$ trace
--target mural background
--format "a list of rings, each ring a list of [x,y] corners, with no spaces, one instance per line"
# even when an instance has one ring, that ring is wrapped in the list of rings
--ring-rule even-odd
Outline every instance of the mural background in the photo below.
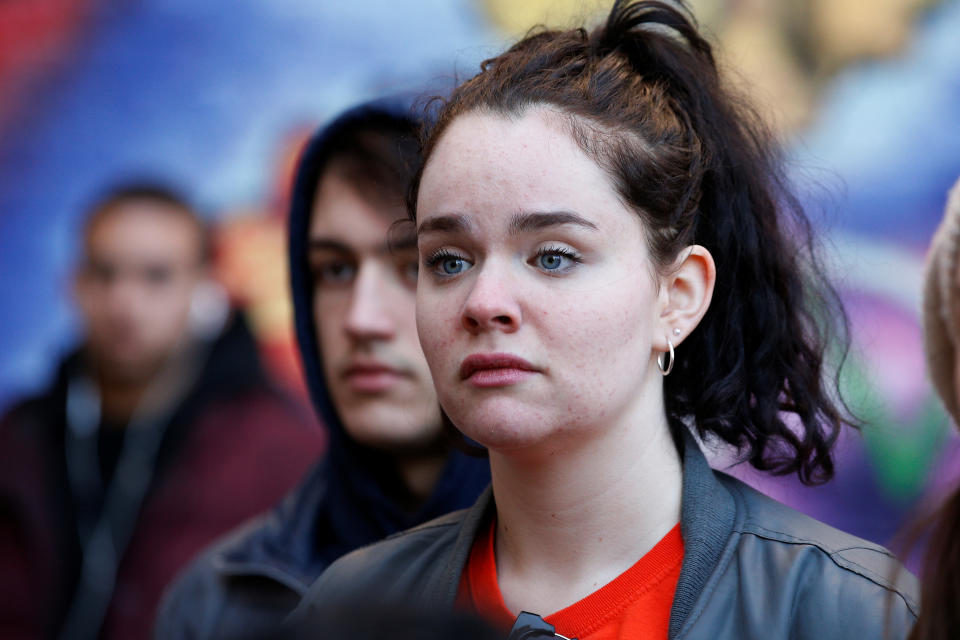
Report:
[[[380,94],[438,86],[472,73],[478,63],[537,22],[565,26],[599,17],[607,3],[566,1],[453,0],[324,2],[313,0],[45,0],[5,0],[0,11],[0,408],[46,384],[56,360],[79,334],[68,292],[82,208],[103,188],[123,178],[150,176],[182,187],[217,225],[218,275],[236,302],[246,306],[277,379],[299,389],[289,323],[282,217],[291,166],[307,132],[345,107]],[[933,501],[960,480],[960,445],[925,378],[918,312],[924,254],[951,185],[960,173],[960,10],[960,0],[698,0],[694,12],[720,45],[726,71],[753,94],[783,134],[796,185],[822,228],[830,265],[852,313],[854,346],[843,377],[855,407],[868,421],[863,435],[849,434],[841,443],[836,482],[809,490],[791,479],[770,479],[737,466],[732,470],[782,500],[853,533],[887,544],[919,504]],[[717,465],[727,465],[730,455],[718,451]]]

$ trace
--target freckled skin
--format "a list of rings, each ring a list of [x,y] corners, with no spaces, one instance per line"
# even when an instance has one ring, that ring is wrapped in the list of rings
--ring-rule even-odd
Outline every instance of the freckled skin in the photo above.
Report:
[[[598,429],[631,428],[661,407],[662,379],[656,368],[653,344],[661,328],[657,321],[663,307],[661,290],[653,274],[639,217],[622,204],[605,172],[577,147],[553,112],[538,107],[513,120],[474,112],[456,118],[441,138],[422,176],[417,209],[418,224],[449,214],[461,215],[469,224],[470,232],[432,232],[420,235],[420,267],[417,296],[417,328],[441,403],[456,425],[470,437],[494,449],[508,450],[532,447],[554,451],[587,438]],[[539,372],[512,386],[483,389],[459,378],[460,365],[471,353],[510,353],[531,362]],[[596,228],[568,224],[518,233],[510,232],[510,221],[518,212],[572,211]],[[537,251],[559,247],[581,257],[558,274],[542,267]],[[438,251],[448,251],[463,259],[464,270],[450,276],[427,260]]]

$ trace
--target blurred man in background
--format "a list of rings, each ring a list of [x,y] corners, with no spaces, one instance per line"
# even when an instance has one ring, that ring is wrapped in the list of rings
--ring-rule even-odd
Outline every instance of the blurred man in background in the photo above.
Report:
[[[487,462],[454,450],[443,428],[437,398],[415,328],[415,293],[418,257],[412,223],[405,226],[405,191],[418,162],[417,125],[402,104],[379,102],[348,111],[314,136],[299,161],[290,214],[290,264],[297,338],[314,407],[329,429],[328,455],[316,465],[303,482],[272,514],[254,521],[205,552],[173,586],[157,619],[157,639],[237,638],[253,633],[269,633],[296,605],[307,588],[332,561],[351,550],[447,512],[471,505],[490,480]]]
[[[305,413],[268,383],[259,365],[255,344],[241,317],[212,295],[206,276],[208,257],[206,228],[192,209],[175,192],[149,184],[129,184],[110,191],[91,208],[85,225],[82,259],[75,273],[74,293],[84,326],[82,345],[61,363],[55,382],[45,393],[18,403],[0,423],[0,638],[147,638],[160,594],[175,572],[206,544],[238,523],[271,505],[287,491],[322,449],[322,434]]]

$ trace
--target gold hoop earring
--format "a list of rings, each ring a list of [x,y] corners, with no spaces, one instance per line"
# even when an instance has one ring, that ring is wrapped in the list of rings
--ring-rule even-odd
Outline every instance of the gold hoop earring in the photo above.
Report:
[[[667,339],[669,350],[668,354],[666,353],[660,354],[657,358],[658,367],[661,373],[664,377],[670,374],[673,368],[675,361],[675,357],[674,346],[669,337]],[[669,354],[669,363],[664,365],[664,359]]]

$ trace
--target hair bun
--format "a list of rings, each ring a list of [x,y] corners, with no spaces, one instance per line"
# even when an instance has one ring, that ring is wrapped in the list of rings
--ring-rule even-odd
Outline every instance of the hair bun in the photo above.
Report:
[[[681,1],[669,3],[656,0],[617,0],[604,24],[594,32],[596,51],[606,53],[620,48],[634,60],[635,56],[631,52],[646,51],[647,47],[636,48],[636,44],[648,42],[648,36],[652,33],[657,33],[675,40],[680,40],[695,53],[705,56],[713,64],[713,56],[711,47],[698,33],[695,19],[689,7]]]

